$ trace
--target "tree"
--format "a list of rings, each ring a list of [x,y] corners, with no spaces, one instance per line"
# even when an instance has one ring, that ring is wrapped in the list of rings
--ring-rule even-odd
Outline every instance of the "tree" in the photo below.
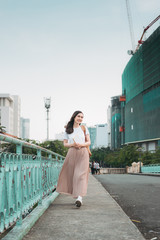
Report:
[[[105,159],[105,165],[108,167],[122,167],[120,163],[119,162],[119,150],[115,151],[112,151],[106,155],[104,161]]]
[[[0,133],[5,133],[6,132],[5,128],[7,127],[1,125],[0,123]]]
[[[2,152],[3,151],[5,152],[16,153],[16,144],[12,143],[6,143],[8,142],[4,143],[1,145]],[[25,154],[34,154],[34,155],[36,154],[36,150],[31,148],[25,147],[23,147],[22,152]],[[29,139],[25,139],[26,142],[28,142],[32,144],[38,145],[38,143],[34,140]],[[24,139],[18,138],[19,140],[23,140]]]
[[[138,154],[137,147],[135,145],[131,144],[130,145],[124,146],[120,151],[119,158],[120,162],[122,165],[123,166],[130,166],[132,162],[138,162],[139,152]]]
[[[153,161],[153,153],[152,153],[148,151],[147,151],[145,152],[144,152],[141,159],[144,165],[151,164]]]
[[[155,164],[160,164],[160,148],[157,148],[155,153],[151,154],[153,155],[152,159],[152,163]]]
[[[16,145],[12,143],[2,143],[1,145],[1,149],[3,152],[16,153]]]
[[[106,148],[104,147],[100,148],[96,148],[92,150],[92,155],[90,160],[92,161],[96,161],[99,162],[100,166],[101,166],[105,167],[106,165],[106,160],[105,162],[106,155],[110,153],[111,151],[109,147]]]
[[[65,146],[64,148],[63,142],[58,140],[50,141],[46,141],[42,143],[37,143],[35,140],[27,139],[25,141],[30,143],[33,144],[37,145],[54,152],[63,156],[66,156],[66,154],[68,150]],[[16,144],[12,143],[3,143],[1,146],[2,151],[6,152],[15,153],[16,153]],[[27,154],[36,155],[37,153],[36,149],[25,147],[24,146],[22,150],[23,154]],[[47,156],[47,153],[43,153],[42,151],[42,155],[45,156]],[[22,140],[21,138],[20,140]]]
[[[68,149],[69,148],[64,147],[63,142],[58,140],[53,140],[55,141],[46,141],[40,144],[38,144],[42,147],[52,151],[59,154],[63,156],[66,156]]]

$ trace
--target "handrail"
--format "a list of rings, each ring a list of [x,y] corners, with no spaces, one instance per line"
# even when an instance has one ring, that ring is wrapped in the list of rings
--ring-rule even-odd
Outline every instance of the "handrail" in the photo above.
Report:
[[[64,157],[59,154],[56,153],[44,148],[39,146],[25,141],[12,137],[0,133],[0,141],[2,141],[16,144],[17,145],[22,145],[22,146],[34,149],[40,149],[40,150],[49,154],[56,155],[56,156],[64,158]]]
[[[5,142],[12,143],[16,145],[16,153],[12,153],[4,152],[0,151],[0,232],[3,232],[16,222],[17,225],[21,225],[23,217],[29,213],[37,203],[42,205],[42,199],[49,195],[51,195],[56,188],[58,178],[61,168],[63,164],[64,157],[56,153],[41,147],[37,145],[33,144],[8,136],[4,134],[0,134],[0,141]],[[37,150],[37,153],[34,159],[32,154],[23,154],[23,147],[31,148]],[[47,157],[42,156],[42,152],[47,153]]]
[[[147,165],[143,165],[141,168],[142,173],[160,173],[160,164],[151,164]]]

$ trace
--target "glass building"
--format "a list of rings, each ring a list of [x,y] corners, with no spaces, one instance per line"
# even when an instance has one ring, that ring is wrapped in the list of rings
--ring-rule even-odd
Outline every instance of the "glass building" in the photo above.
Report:
[[[22,118],[21,116],[20,121],[20,137],[23,139],[29,139],[30,137],[30,119]]]
[[[159,119],[160,115],[160,27],[158,27],[146,41],[142,45],[139,49],[132,57],[125,68],[122,77],[122,94],[125,98],[125,101],[121,102],[121,127],[123,127],[124,131],[121,131],[121,144],[135,143],[139,146],[143,147],[145,151],[146,150],[155,150],[156,146],[160,146],[160,123]]]
[[[88,127],[88,131],[89,129],[91,143],[90,148],[91,149],[95,148],[96,144],[96,127],[94,126],[92,127]]]
[[[91,142],[90,149],[105,147],[108,147],[108,138],[107,125],[106,123],[104,124],[98,124],[94,126],[90,127],[88,127],[88,128],[90,135]]]

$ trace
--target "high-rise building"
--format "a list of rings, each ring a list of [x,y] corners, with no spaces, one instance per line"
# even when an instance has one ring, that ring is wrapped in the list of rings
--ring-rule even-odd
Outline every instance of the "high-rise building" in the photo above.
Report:
[[[119,148],[124,145],[133,144],[135,145],[144,151],[155,151],[157,147],[160,147],[160,126],[159,122],[160,110],[160,28],[159,26],[134,54],[129,61],[126,66],[123,72],[122,77],[122,95],[120,96],[112,97],[111,102],[111,148],[115,149]]]
[[[99,148],[104,147],[108,147],[108,136],[107,127],[107,123],[105,124],[97,124],[96,127],[96,147]]]
[[[13,119],[14,118],[13,115],[14,114],[13,111],[13,97],[9,94],[0,94],[0,124],[5,127],[5,131],[11,134],[15,133],[14,132]]]
[[[108,136],[107,123],[105,124],[98,124],[94,126],[90,127],[88,127],[89,132],[90,134],[91,144],[90,149],[105,147],[108,147]]]
[[[7,94],[0,94],[0,124],[5,127],[5,131],[8,133],[18,137],[20,136],[20,100],[19,96]]]
[[[29,139],[30,137],[30,133],[29,135],[30,131],[30,119],[22,118],[21,116],[20,121],[20,137],[23,139]]]
[[[20,124],[21,108],[21,101],[19,96],[15,95],[12,96],[13,100],[13,135],[18,136],[16,137],[20,137]]]
[[[92,126],[88,127],[88,129],[90,134],[90,138],[91,142],[90,149],[94,149],[96,146],[96,127],[94,126],[90,127]]]
[[[160,146],[160,125],[159,121],[160,111],[160,27],[158,27],[151,35],[142,45],[131,58],[127,64],[123,72],[122,77],[122,94],[125,98],[125,101],[123,103],[123,108],[124,122],[122,122],[122,128],[125,123],[125,128],[123,132],[125,137],[122,143],[127,144],[134,144],[141,148],[145,150],[154,151],[156,147]]]

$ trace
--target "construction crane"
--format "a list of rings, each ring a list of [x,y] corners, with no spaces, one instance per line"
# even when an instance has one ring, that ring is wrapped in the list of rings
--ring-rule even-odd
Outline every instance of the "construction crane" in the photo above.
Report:
[[[135,49],[135,40],[134,36],[133,25],[132,20],[130,7],[129,0],[126,0],[127,15],[128,17],[129,27],[131,40],[132,46],[132,50],[129,52],[133,52],[130,54],[134,53]]]
[[[146,31],[159,19],[160,19],[160,15],[152,21],[144,30],[140,39],[138,42],[138,44],[136,48],[135,53],[139,48],[142,43],[143,45],[144,40],[143,42],[142,40]]]

